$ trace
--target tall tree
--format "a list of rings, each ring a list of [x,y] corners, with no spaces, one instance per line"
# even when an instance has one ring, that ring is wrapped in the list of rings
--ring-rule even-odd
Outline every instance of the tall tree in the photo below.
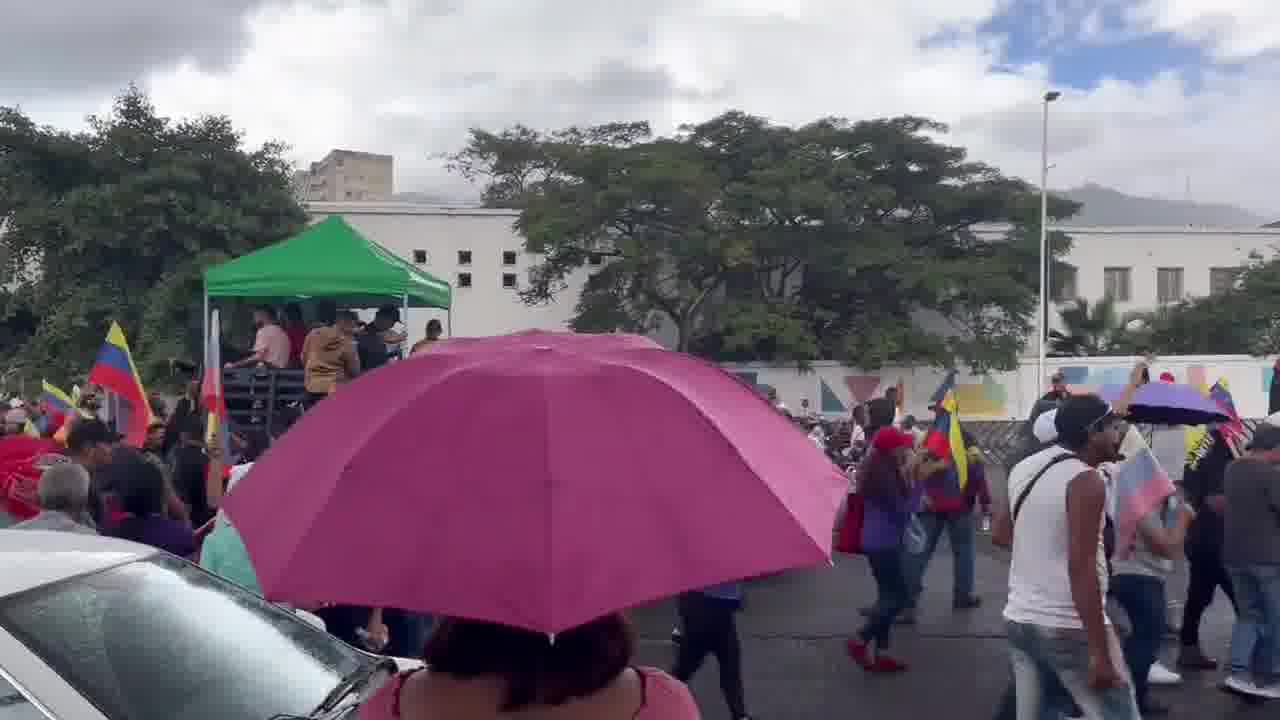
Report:
[[[566,287],[568,279],[603,254],[609,261],[587,280],[574,323],[579,330],[670,327],[679,348],[717,357],[804,362],[825,357],[868,367],[896,361],[966,362],[979,368],[1013,365],[1035,311],[1036,228],[1028,223],[1038,205],[1030,187],[985,165],[968,161],[963,150],[933,140],[945,127],[913,116],[856,123],[832,117],[795,129],[732,111],[666,138],[650,138],[642,125],[612,125],[543,135],[520,127],[498,135],[476,131],[453,163],[466,177],[486,183],[486,200],[522,209],[518,223],[530,250],[545,254],[523,294],[527,302],[544,302]],[[975,230],[980,224],[1011,221],[1012,231],[998,238]],[[1052,216],[1070,215],[1077,206],[1054,199]],[[1054,251],[1066,251],[1068,238],[1055,234]]]
[[[136,359],[146,372],[158,372],[172,355],[191,355],[200,345],[201,273],[206,266],[253,250],[290,234],[305,222],[305,214],[290,191],[290,168],[278,142],[247,150],[229,118],[214,115],[176,122],[158,115],[144,93],[131,87],[117,98],[109,115],[90,118],[88,131],[75,134],[37,125],[15,108],[0,108],[0,217],[8,220],[3,238],[8,272],[20,285],[17,295],[38,318],[33,334],[17,347],[30,374],[63,378],[84,372],[113,319],[127,328]]]

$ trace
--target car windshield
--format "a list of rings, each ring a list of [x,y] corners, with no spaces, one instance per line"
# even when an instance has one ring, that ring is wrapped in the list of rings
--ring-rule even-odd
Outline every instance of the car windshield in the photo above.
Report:
[[[260,720],[277,715],[304,715],[312,711],[343,676],[359,668],[366,656],[257,596],[174,557],[158,556],[27,591],[0,600],[0,624],[40,657],[108,717],[133,720],[217,720],[241,718]]]

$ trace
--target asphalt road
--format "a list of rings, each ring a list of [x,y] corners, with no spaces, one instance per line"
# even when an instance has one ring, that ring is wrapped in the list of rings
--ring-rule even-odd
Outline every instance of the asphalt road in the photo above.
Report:
[[[864,559],[842,556],[834,567],[792,573],[754,583],[749,592],[748,605],[740,619],[749,711],[760,720],[830,720],[834,718],[983,720],[991,717],[1007,681],[1007,657],[1000,616],[1006,591],[1006,564],[997,550],[984,550],[978,556],[977,585],[985,605],[974,611],[955,613],[950,608],[951,586],[950,552],[944,540],[931,566],[917,627],[894,629],[895,654],[913,665],[909,673],[892,677],[869,676],[851,663],[845,653],[845,640],[861,625],[856,609],[874,600],[874,585]],[[1217,690],[1218,673],[1186,676],[1182,687],[1157,690],[1159,699],[1174,708],[1174,719],[1262,720],[1280,717],[1280,704],[1249,706]],[[675,620],[674,608],[667,604],[638,610],[634,616],[641,634],[641,661],[668,668],[672,657],[669,634]],[[719,691],[716,664],[709,660],[691,685],[707,720],[729,720]],[[1202,630],[1207,653],[1225,657],[1232,617],[1229,604],[1220,596],[1207,616]],[[1179,577],[1170,582],[1171,598],[1181,600],[1186,581]],[[1163,654],[1172,667],[1175,648],[1171,646]]]

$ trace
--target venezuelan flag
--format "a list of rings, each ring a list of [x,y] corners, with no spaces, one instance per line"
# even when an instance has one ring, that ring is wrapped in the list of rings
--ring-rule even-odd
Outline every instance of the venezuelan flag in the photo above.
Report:
[[[122,432],[127,443],[139,447],[144,443],[152,417],[146,393],[131,356],[124,333],[118,323],[114,321],[87,380],[114,394],[121,402],[119,417],[116,422],[117,431]]]
[[[938,400],[933,403],[935,411],[935,419],[923,445],[938,457],[946,459],[953,465],[960,491],[966,488],[968,480],[968,455],[964,442],[959,420],[959,413],[954,390],[956,372],[952,371],[934,395]]]
[[[42,394],[39,399],[51,410],[63,414],[68,414],[74,410],[74,404],[70,396],[63,391],[46,380],[42,380]]]

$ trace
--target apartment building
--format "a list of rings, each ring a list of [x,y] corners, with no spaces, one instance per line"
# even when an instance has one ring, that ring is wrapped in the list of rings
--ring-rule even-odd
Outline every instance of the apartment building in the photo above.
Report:
[[[295,173],[295,185],[299,198],[305,201],[322,202],[365,202],[390,200],[394,191],[394,156],[337,149],[331,151],[320,161],[312,163],[309,168]]]

